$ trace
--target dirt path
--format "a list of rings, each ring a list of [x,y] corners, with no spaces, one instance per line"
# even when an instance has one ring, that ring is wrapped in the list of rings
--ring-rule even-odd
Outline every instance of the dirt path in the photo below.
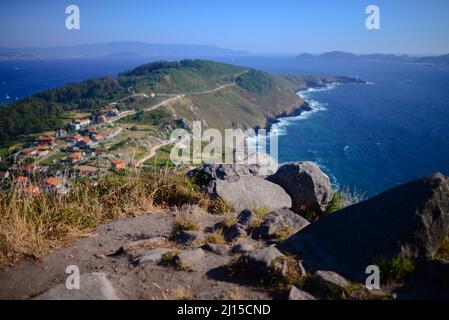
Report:
[[[171,142],[162,142],[162,143],[158,145],[151,148],[149,154],[144,157],[145,158],[140,159],[137,163],[138,166],[142,165],[143,163],[150,159],[154,156],[156,155],[157,150],[158,150],[164,146],[168,145]]]
[[[74,241],[70,246],[58,250],[38,261],[27,259],[22,260],[12,267],[3,267],[0,271],[0,299],[27,299],[37,295],[60,283],[64,283],[68,276],[65,272],[67,266],[72,265],[79,267],[81,274],[93,272],[101,272],[106,274],[121,299],[148,299],[177,298],[175,293],[180,290],[185,294],[200,298],[212,298],[218,293],[232,293],[232,297],[246,299],[267,299],[271,297],[260,287],[244,284],[222,271],[222,266],[229,262],[232,257],[228,256],[221,256],[207,251],[201,271],[185,271],[151,262],[135,265],[130,262],[130,257],[125,255],[109,256],[104,255],[114,252],[127,243],[152,237],[168,237],[172,229],[172,225],[175,220],[175,212],[160,212],[119,220],[99,226],[91,236]],[[210,227],[221,220],[220,216],[205,214],[202,221],[204,227]]]

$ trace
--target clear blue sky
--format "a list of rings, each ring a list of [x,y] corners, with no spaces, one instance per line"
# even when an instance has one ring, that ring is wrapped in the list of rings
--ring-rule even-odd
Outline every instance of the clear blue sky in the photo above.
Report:
[[[258,0],[124,0],[15,0],[0,2],[0,46],[54,46],[113,41],[142,41],[151,43],[196,44],[208,44],[228,48],[245,50],[255,53],[278,53],[321,52],[331,50],[342,50],[363,53],[371,52],[424,54],[449,53],[449,0],[279,0],[274,1]],[[365,28],[365,7],[370,4],[377,4],[381,10],[381,31],[370,31]],[[65,7],[70,4],[79,5],[81,12],[81,30],[69,31],[65,29]]]

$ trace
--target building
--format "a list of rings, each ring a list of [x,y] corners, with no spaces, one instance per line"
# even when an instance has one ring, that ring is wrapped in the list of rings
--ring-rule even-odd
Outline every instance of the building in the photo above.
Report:
[[[76,134],[72,136],[70,140],[74,143],[78,143],[83,140],[83,136],[79,134]]]
[[[103,135],[102,135],[98,133],[93,133],[95,134],[92,134],[91,138],[92,138],[94,142],[99,142],[103,140],[104,139]]]
[[[15,183],[13,184],[20,185],[24,185],[28,183],[29,179],[29,178],[24,176],[20,176],[16,178],[15,178],[13,182]]]
[[[35,149],[33,148],[29,148],[31,149],[26,149],[21,151],[20,154],[23,157],[33,157],[37,155],[38,151]]]
[[[54,137],[46,136],[41,136],[36,140],[39,144],[44,145],[46,145],[50,147],[54,145],[56,139]]]
[[[72,131],[76,131],[80,130],[81,127],[79,123],[73,122],[69,124],[69,129]]]
[[[107,116],[111,117],[118,116],[120,113],[118,109],[116,108],[110,108],[112,109],[108,109],[106,112]]]
[[[61,129],[57,130],[55,133],[55,137],[58,139],[63,139],[67,137],[67,132],[65,130]]]
[[[41,190],[38,186],[34,185],[30,185],[22,188],[22,190],[23,192],[28,194],[34,197],[39,195],[40,193],[41,195]]]
[[[96,117],[96,122],[98,123],[102,123],[107,122],[107,118],[106,115],[100,115]]]
[[[44,179],[41,183],[41,188],[45,191],[50,192],[54,192],[59,190],[62,186],[60,179],[55,177],[51,177]]]
[[[40,150],[42,151],[38,151],[37,156],[38,158],[42,158],[48,156],[49,154],[49,150]]]
[[[80,129],[88,126],[91,124],[91,120],[89,119],[80,119],[72,121],[69,125],[70,130],[75,131],[81,130]]]
[[[76,152],[71,154],[68,156],[68,159],[70,163],[74,163],[78,162],[83,159],[83,154],[80,152]]]
[[[92,141],[91,139],[87,137],[83,137],[81,141],[78,142],[78,146],[81,148],[86,147],[90,147],[92,145]]]
[[[123,161],[115,160],[111,162],[112,164],[112,169],[121,170],[121,169],[125,169],[126,167],[125,163]]]

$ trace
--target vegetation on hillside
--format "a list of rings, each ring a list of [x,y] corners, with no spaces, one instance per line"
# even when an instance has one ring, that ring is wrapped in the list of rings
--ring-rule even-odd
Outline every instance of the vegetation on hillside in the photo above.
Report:
[[[94,228],[97,224],[122,217],[128,214],[142,212],[150,213],[164,207],[195,203],[207,207],[208,203],[204,194],[182,172],[165,168],[155,168],[145,171],[130,171],[120,174],[112,174],[102,177],[99,181],[83,180],[76,182],[67,194],[43,193],[34,197],[18,189],[4,190],[0,193],[0,265],[15,261],[21,257],[26,256],[38,258],[55,248],[62,246],[76,237],[85,235]]]
[[[265,73],[236,66],[204,60],[184,60],[177,62],[156,62],[140,66],[131,71],[125,72],[114,78],[109,77],[92,79],[76,84],[71,84],[31,96],[22,101],[0,108],[0,146],[10,144],[17,141],[21,135],[25,135],[53,130],[63,127],[67,120],[67,114],[74,111],[87,112],[93,115],[98,115],[106,105],[112,102],[126,97],[135,92],[188,93],[213,89],[221,85],[236,82],[243,91],[233,90],[234,98],[221,101],[218,95],[213,103],[221,108],[228,107],[221,102],[229,103],[232,108],[251,114],[256,95],[267,95],[260,100],[272,105],[274,101],[285,104],[284,107],[289,106],[294,100],[291,83],[297,80],[285,81]],[[285,90],[278,91],[272,90],[274,86],[281,87]],[[276,113],[278,108],[277,103],[271,113]],[[291,97],[285,100],[286,91]],[[202,95],[194,99],[203,99]],[[258,122],[262,122],[263,116]]]
[[[241,75],[236,79],[236,83],[240,86],[251,92],[259,94],[265,93],[273,87],[274,83],[273,77],[263,72],[254,70],[250,70],[250,71]]]

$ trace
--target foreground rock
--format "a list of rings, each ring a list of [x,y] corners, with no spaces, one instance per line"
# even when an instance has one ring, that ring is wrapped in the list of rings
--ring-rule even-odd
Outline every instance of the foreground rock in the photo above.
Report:
[[[449,300],[449,260],[443,259],[435,259],[422,264],[417,274],[408,279],[404,285],[396,290],[397,299],[404,300]]]
[[[245,243],[241,243],[236,245],[235,245],[232,250],[233,253],[247,253],[252,251],[256,249],[250,244]]]
[[[434,174],[427,177],[411,182],[388,191],[363,202],[325,216],[321,218],[316,222],[306,227],[286,241],[285,246],[300,255],[306,267],[316,270],[332,270],[353,279],[364,281],[366,267],[374,263],[377,258],[391,259],[399,256],[408,259],[426,260],[431,258],[438,250],[449,231],[449,178],[441,174]]]
[[[172,249],[164,248],[154,248],[156,249],[149,250],[145,252],[141,255],[133,259],[133,262],[141,264],[147,262],[152,262],[157,263],[161,261],[164,255],[168,253],[173,251]]]
[[[319,288],[323,291],[329,290],[333,292],[337,292],[339,293],[343,292],[348,288],[350,284],[345,278],[338,274],[334,272],[330,271],[317,271],[314,275],[314,279]]]
[[[261,249],[257,249],[242,255],[239,259],[237,263],[243,267],[247,270],[252,271],[256,271],[261,274],[269,276],[272,275],[285,275],[287,271],[287,266],[286,262],[285,257],[278,249],[273,246]]]
[[[183,251],[179,253],[174,257],[174,261],[175,263],[179,268],[189,270],[196,271],[200,270],[203,264],[203,260],[205,256],[205,252],[200,248],[196,249]]]
[[[281,209],[272,212],[267,215],[261,225],[258,229],[258,235],[265,238],[282,238],[284,233],[290,235],[296,232],[309,225],[309,222],[297,214],[287,209]]]
[[[80,276],[80,288],[68,290],[65,283],[55,286],[44,293],[34,298],[36,300],[118,300],[118,297],[113,286],[104,273],[88,273]]]
[[[179,244],[188,245],[198,242],[204,239],[205,237],[204,233],[200,231],[187,230],[183,230],[180,234],[176,236],[174,240]]]
[[[204,249],[205,249],[214,253],[218,255],[227,255],[230,251],[230,249],[228,245],[222,244],[217,244],[207,243],[206,245],[205,243]]]
[[[208,193],[214,197],[218,197],[224,200],[236,210],[239,211],[249,208],[266,208],[271,211],[282,208],[290,208],[292,204],[290,197],[281,187],[262,178],[254,176],[234,176],[224,180],[213,180],[208,187]]]
[[[266,179],[281,186],[290,195],[292,202],[292,211],[299,213],[306,211],[320,212],[324,212],[332,199],[333,191],[328,176],[322,172],[318,165],[312,162],[296,162],[282,165],[275,174]]]
[[[288,300],[316,300],[316,298],[310,294],[297,288],[294,286],[293,285],[289,293]]]

